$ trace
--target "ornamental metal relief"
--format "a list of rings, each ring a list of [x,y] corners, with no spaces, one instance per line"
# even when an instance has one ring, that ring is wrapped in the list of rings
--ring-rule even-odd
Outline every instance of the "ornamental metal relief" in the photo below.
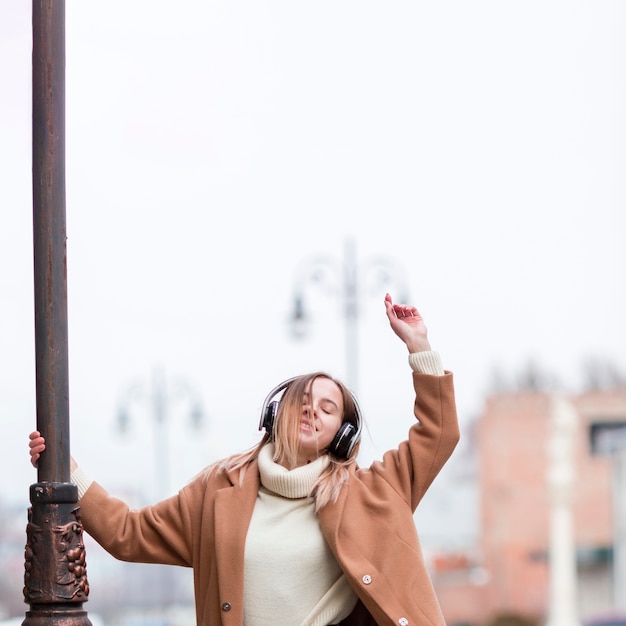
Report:
[[[26,601],[32,603],[52,601],[69,601],[86,602],[89,591],[86,568],[86,553],[83,541],[83,527],[80,521],[79,508],[75,507],[70,513],[71,520],[62,524],[55,518],[55,510],[49,511],[50,515],[38,516],[43,519],[33,520],[33,508],[28,509],[27,538],[25,553],[24,596]]]

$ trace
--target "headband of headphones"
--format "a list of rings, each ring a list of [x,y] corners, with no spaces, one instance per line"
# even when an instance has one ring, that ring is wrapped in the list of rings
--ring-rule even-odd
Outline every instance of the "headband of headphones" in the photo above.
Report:
[[[362,427],[362,418],[358,402],[355,396],[351,392],[351,396],[355,406],[356,424],[347,420],[343,421],[335,436],[328,447],[328,452],[332,455],[340,460],[347,460],[350,456],[354,448],[360,439]],[[265,429],[268,434],[272,437],[274,436],[273,429],[280,402],[274,399],[277,395],[284,391],[296,380],[301,377],[297,376],[284,381],[271,390],[267,396],[263,404],[259,424],[259,430]]]

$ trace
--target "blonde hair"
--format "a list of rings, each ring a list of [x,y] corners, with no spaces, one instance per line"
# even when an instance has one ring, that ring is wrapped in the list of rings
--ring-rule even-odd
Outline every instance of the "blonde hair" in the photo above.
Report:
[[[341,392],[343,400],[343,409],[342,422],[352,422],[359,431],[361,418],[355,398],[345,385],[324,372],[317,372],[297,377],[287,386],[281,398],[272,434],[266,432],[258,444],[247,451],[230,456],[209,466],[200,474],[207,479],[213,471],[220,473],[240,470],[240,485],[250,463],[257,458],[261,449],[272,440],[274,444],[274,461],[289,469],[294,469],[297,465],[299,446],[299,420],[291,417],[300,415],[306,390],[316,378],[325,378],[335,383]],[[346,460],[339,459],[329,454],[330,463],[314,484],[311,494],[314,498],[316,512],[329,503],[337,501],[342,486],[349,478],[349,467],[356,463],[360,442],[357,441]],[[329,452],[319,449],[320,455]]]

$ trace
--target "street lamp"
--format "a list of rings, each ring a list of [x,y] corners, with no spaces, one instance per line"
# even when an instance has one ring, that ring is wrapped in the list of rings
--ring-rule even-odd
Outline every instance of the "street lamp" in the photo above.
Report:
[[[117,411],[117,425],[122,434],[128,430],[134,411],[143,405],[144,412],[154,424],[154,460],[156,487],[155,497],[158,501],[169,495],[169,484],[170,472],[169,465],[170,455],[168,433],[168,424],[174,416],[179,414],[181,410],[186,408],[190,426],[197,429],[201,426],[204,420],[204,412],[199,394],[185,381],[176,380],[168,386],[162,371],[158,368],[154,372],[148,385],[141,382],[131,384],[121,396]],[[175,579],[170,566],[153,566],[156,580],[157,600],[163,610],[172,603],[179,575]],[[176,406],[179,411],[175,413]]]
[[[169,465],[168,422],[173,415],[173,411],[176,405],[182,405],[187,407],[190,424],[193,428],[199,428],[204,420],[204,412],[199,394],[185,381],[175,380],[170,389],[166,384],[165,377],[160,369],[155,369],[151,380],[148,386],[142,383],[135,383],[128,387],[122,395],[118,405],[117,414],[117,421],[118,427],[122,433],[128,430],[131,420],[133,409],[142,403],[148,410],[148,415],[154,421],[155,453],[156,497],[160,499],[168,494],[170,473]]]
[[[86,561],[77,487],[70,482],[69,393],[68,350],[65,156],[65,2],[32,2],[32,159],[35,346],[35,378],[37,429],[46,439],[47,451],[38,462],[37,483],[31,486],[25,551],[23,596],[30,607],[23,622],[24,626],[53,625],[92,626],[82,604],[88,600],[89,590],[85,566]]]
[[[378,293],[382,287],[395,284],[398,288],[400,301],[407,302],[406,280],[401,266],[395,260],[384,257],[365,259],[362,265],[357,264],[354,241],[346,240],[344,247],[344,257],[342,261],[331,257],[321,256],[306,259],[298,268],[294,283],[293,311],[290,320],[291,331],[294,338],[301,339],[307,335],[309,320],[305,304],[305,291],[307,286],[312,284],[325,287],[330,295],[339,297],[342,305],[341,312],[345,322],[347,382],[355,392],[358,380],[358,360],[357,349],[359,310],[360,299],[365,295],[365,288]]]

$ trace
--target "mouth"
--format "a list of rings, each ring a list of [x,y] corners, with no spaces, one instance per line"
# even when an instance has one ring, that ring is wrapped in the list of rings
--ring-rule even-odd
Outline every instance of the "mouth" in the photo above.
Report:
[[[314,429],[312,424],[311,421],[302,419],[301,422],[300,426],[301,430],[304,430],[309,432],[313,432]]]

